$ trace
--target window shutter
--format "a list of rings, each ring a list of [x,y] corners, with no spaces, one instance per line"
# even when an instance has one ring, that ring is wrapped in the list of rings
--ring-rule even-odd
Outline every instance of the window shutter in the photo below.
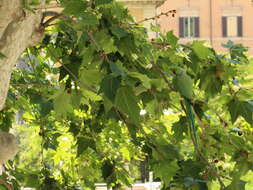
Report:
[[[237,31],[238,37],[242,37],[243,35],[243,29],[242,16],[238,16],[237,19]]]
[[[179,37],[184,37],[184,18],[183,17],[179,17]]]
[[[227,37],[227,17],[223,16],[222,19],[222,35],[223,37]]]
[[[200,33],[199,30],[200,26],[199,28],[199,17],[195,17],[195,37],[200,37]]]

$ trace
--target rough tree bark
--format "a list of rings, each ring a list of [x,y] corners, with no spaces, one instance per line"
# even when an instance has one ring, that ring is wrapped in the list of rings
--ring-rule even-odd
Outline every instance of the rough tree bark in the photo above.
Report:
[[[42,40],[43,36],[43,32],[40,26],[42,15],[41,11],[37,11],[34,13],[26,9],[22,6],[22,0],[0,0],[0,52],[7,57],[0,59],[0,110],[3,110],[8,91],[12,70],[18,58],[27,47],[33,46],[37,44]],[[41,0],[41,4],[44,5],[44,0]],[[28,0],[23,0],[24,1]]]

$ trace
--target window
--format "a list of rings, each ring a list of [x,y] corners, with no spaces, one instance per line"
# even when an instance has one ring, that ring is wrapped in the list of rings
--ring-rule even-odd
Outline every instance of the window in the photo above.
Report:
[[[242,18],[242,16],[223,16],[222,19],[222,36],[225,37],[242,37],[243,35]]]
[[[199,37],[199,17],[180,17],[179,20],[179,36],[182,38],[186,38]]]

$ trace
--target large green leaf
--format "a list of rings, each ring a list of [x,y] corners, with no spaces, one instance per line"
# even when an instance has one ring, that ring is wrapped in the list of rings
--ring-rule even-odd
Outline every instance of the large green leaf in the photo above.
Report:
[[[78,137],[77,140],[77,156],[79,156],[88,148],[93,148],[91,149],[96,150],[96,141],[95,143],[94,139],[87,137]]]
[[[80,75],[80,79],[82,83],[89,85],[96,85],[100,83],[102,79],[102,75],[101,71],[94,69],[82,69]]]
[[[107,76],[102,80],[100,88],[100,92],[104,93],[105,96],[112,102],[114,102],[115,97],[118,89],[120,86],[120,78],[116,77],[112,75],[109,75]]]
[[[230,184],[230,185],[225,188],[225,190],[245,190],[245,188],[246,182],[241,180],[236,180],[234,181]]]
[[[174,35],[173,32],[174,31],[169,31],[166,35],[168,41],[172,47],[176,47],[177,43],[179,39],[179,38]]]
[[[115,99],[115,106],[122,112],[127,115],[128,119],[135,123],[139,123],[140,119],[140,109],[138,105],[137,99],[133,91],[130,87],[122,87],[118,89]]]
[[[114,26],[110,28],[111,32],[118,38],[119,38],[119,39],[124,37],[128,35],[127,31],[126,31],[122,28],[115,26]]]
[[[222,91],[223,84],[224,84],[223,80],[222,80],[216,76],[215,71],[215,67],[208,67],[210,68],[205,68],[200,75],[200,80],[199,87],[206,92],[207,95],[211,97],[216,95]]]
[[[176,161],[173,161],[169,163],[165,161],[162,161],[157,163],[153,166],[153,170],[157,176],[158,177],[162,179],[167,186],[169,183],[172,179],[172,178],[177,172],[180,168],[178,167],[180,166],[178,166]]]
[[[66,116],[67,114],[68,113],[72,111],[73,109],[71,102],[71,95],[65,91],[61,91],[54,99],[54,109],[57,115],[60,116]]]
[[[26,175],[28,176],[24,179],[24,183],[25,187],[27,187],[38,188],[40,184],[39,174],[29,174],[31,175]]]
[[[205,59],[210,55],[212,54],[211,50],[206,46],[204,45],[204,41],[194,41],[192,44],[192,48],[195,54],[201,59]]]
[[[151,88],[151,79],[146,75],[136,72],[129,72],[128,74],[132,77],[134,78],[138,78],[142,83],[144,87],[148,89]]]
[[[122,62],[118,61],[115,63],[110,63],[110,69],[114,76],[120,76],[125,77],[126,75],[125,69],[126,70],[123,66]]]
[[[246,120],[246,121],[252,125],[253,125],[253,106],[250,102],[242,101],[241,101],[237,99],[232,99],[228,104],[228,109],[230,113],[231,119],[232,122],[234,123],[240,115],[241,116]]]
[[[105,31],[107,30],[102,30],[100,31],[96,33],[95,33],[94,37],[96,41],[100,47],[101,48],[106,52],[104,53],[108,53],[115,52],[117,50],[116,46],[114,44],[114,40],[112,36],[108,35],[109,34]]]
[[[81,0],[62,0],[62,5],[63,3],[64,8],[63,12],[66,14],[71,14],[78,15],[82,12],[84,11],[87,6],[85,1]]]
[[[172,129],[173,133],[174,132],[173,136],[175,137],[176,141],[180,142],[181,141],[186,137],[186,134],[188,134],[188,119],[185,117],[181,117],[179,121],[173,124]]]

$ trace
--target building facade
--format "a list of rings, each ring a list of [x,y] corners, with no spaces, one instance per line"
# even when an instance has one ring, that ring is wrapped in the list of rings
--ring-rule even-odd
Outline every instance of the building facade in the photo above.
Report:
[[[175,9],[177,12],[174,17],[161,16],[158,22],[161,27],[162,32],[166,32],[173,30],[175,35],[180,36],[180,43],[186,43],[195,40],[204,40],[209,42],[217,51],[222,52],[226,50],[220,45],[230,40],[236,43],[241,43],[248,47],[249,47],[249,54],[253,56],[253,27],[250,25],[253,24],[253,4],[252,0],[168,0],[157,9],[157,14]]]

